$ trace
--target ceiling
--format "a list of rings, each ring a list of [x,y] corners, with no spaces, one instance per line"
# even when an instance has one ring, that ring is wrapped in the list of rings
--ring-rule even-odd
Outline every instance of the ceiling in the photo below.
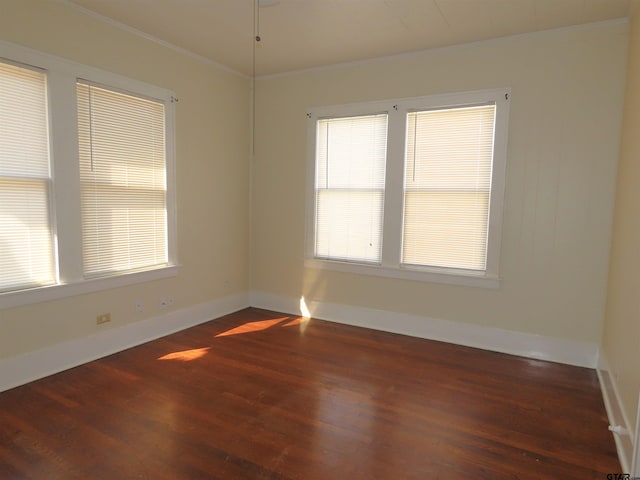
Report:
[[[258,11],[260,42],[256,44],[255,71],[257,75],[266,75],[397,54],[530,32],[627,17],[638,0],[281,0],[275,4],[254,9],[254,0],[61,0],[88,13],[99,15],[222,65],[234,71],[249,75],[253,73],[254,11]]]

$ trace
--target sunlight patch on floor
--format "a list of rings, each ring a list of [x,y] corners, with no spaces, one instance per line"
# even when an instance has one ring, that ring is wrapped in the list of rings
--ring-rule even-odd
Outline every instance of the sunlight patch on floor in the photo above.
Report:
[[[300,326],[301,331],[304,331],[308,322],[308,319],[301,317],[295,317],[287,316],[272,319],[249,322],[217,334],[215,338],[258,332],[273,328],[280,328],[296,326]]]
[[[253,322],[249,322],[242,325],[218,334],[217,333],[216,338],[221,337],[242,334],[255,332],[262,331],[275,326],[286,321],[290,319],[290,317],[280,317],[278,318]]]
[[[158,360],[171,360],[187,362],[188,361],[192,361],[200,358],[207,354],[211,347],[203,347],[205,348],[194,349],[175,352],[168,354],[158,358]]]

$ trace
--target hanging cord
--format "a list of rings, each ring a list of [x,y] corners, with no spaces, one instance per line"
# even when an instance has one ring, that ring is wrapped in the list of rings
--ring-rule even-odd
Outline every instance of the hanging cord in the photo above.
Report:
[[[415,182],[416,178],[416,161],[417,139],[417,117],[418,115],[416,111],[414,114],[414,125],[413,152],[413,168],[412,181]]]
[[[89,129],[90,161],[91,171],[94,172],[94,159],[93,148],[94,150],[93,141],[93,122],[92,105],[93,101],[92,94],[93,87],[90,85],[88,85],[89,109]]]
[[[260,0],[255,0],[255,39],[256,43],[261,41],[260,32]]]
[[[256,109],[256,53],[257,43],[261,41],[260,32],[260,27],[259,0],[253,0],[253,30],[252,53],[252,72],[251,79],[252,103],[251,107],[252,123],[252,159],[255,155],[255,141]]]
[[[330,187],[329,167],[330,149],[330,145],[329,141],[330,135],[329,129],[330,131],[331,122],[327,122],[326,133],[326,160],[325,165],[326,189],[328,190]]]

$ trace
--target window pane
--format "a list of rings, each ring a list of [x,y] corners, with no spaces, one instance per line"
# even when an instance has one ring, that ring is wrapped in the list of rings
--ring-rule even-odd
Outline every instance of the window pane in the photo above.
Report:
[[[88,277],[145,269],[166,265],[168,261],[167,250],[166,188],[164,104],[82,83],[77,83],[78,108],[83,252],[84,274]]]
[[[48,122],[46,88],[46,76],[40,72],[7,64],[0,63],[0,176],[32,177],[49,178],[49,153]]]
[[[489,192],[433,192],[407,191],[405,195],[405,220],[404,239],[403,262],[412,264],[467,269],[484,270],[486,258],[487,221],[489,204]]]
[[[495,104],[469,107],[414,112],[407,115],[407,144],[405,164],[404,216],[402,263],[407,264],[478,270],[486,270],[486,260],[495,117]]]
[[[0,291],[13,290],[55,283],[55,272],[49,204],[49,187],[50,183],[49,164],[47,97],[46,90],[46,76],[40,72],[0,62]]]
[[[371,262],[379,262],[381,249],[381,240],[382,220],[381,216],[384,195],[382,191],[331,190],[323,189],[317,192],[317,224],[324,228],[318,229],[316,244],[316,255],[320,257]]]
[[[323,258],[380,263],[381,259],[387,124],[387,114],[319,120],[317,124],[317,139],[315,184],[316,188],[315,247],[315,256]]]

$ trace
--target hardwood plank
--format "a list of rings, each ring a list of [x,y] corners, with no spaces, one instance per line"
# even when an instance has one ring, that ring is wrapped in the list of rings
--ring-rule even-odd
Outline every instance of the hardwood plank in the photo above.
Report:
[[[620,470],[595,371],[315,320],[308,321],[280,313],[248,309],[0,394],[0,479],[278,479],[439,479],[451,478],[545,480],[600,479]]]

